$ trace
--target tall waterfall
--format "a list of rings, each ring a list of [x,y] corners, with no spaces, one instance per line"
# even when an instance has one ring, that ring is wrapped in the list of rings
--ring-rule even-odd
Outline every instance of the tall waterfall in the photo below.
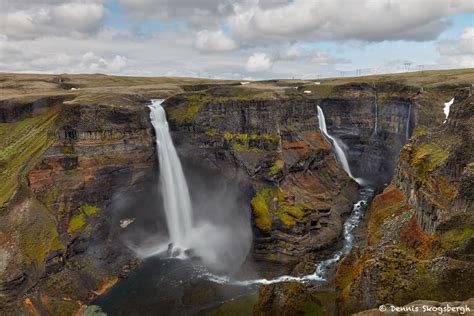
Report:
[[[375,105],[375,115],[374,130],[374,134],[377,135],[378,129],[378,108],[377,97],[377,93],[375,93],[374,101]]]
[[[410,129],[411,113],[411,103],[409,104],[408,115],[406,129],[406,141],[408,141],[410,137],[409,132],[410,134]]]
[[[183,244],[190,233],[193,225],[192,209],[189,192],[180,161],[175,148],[170,134],[165,112],[161,105],[164,100],[153,100],[150,106],[150,117],[156,133],[157,150],[160,168],[160,177],[168,230],[170,235],[170,241],[175,246],[184,246]]]
[[[352,175],[346,155],[342,148],[339,140],[329,135],[327,129],[324,114],[320,106],[317,106],[319,126],[320,130],[324,136],[332,142],[335,153],[338,160],[341,165],[348,175],[358,183],[362,185],[364,180],[360,178],[356,178]]]

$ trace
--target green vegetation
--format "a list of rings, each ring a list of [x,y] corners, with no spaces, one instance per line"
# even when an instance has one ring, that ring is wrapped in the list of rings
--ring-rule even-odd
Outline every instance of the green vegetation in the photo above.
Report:
[[[303,311],[305,316],[314,316],[323,315],[321,306],[316,302],[310,301],[306,301],[308,302],[304,302],[303,307]]]
[[[296,224],[296,222],[303,222],[305,213],[302,209],[303,207],[299,205],[294,205],[285,199],[284,195],[280,188],[265,188],[259,191],[251,201],[251,204],[254,216],[255,225],[261,230],[267,232],[271,229],[272,223],[272,218],[275,217],[279,219],[284,225],[291,226]]]
[[[49,133],[54,122],[57,117],[57,113],[49,111],[38,115],[34,117],[11,123],[0,123],[0,160],[2,167],[0,173],[0,207],[9,200],[18,187],[20,181],[37,160],[47,149],[54,141]]]
[[[28,264],[33,264],[33,263],[41,265],[49,252],[59,250],[64,248],[64,246],[59,239],[59,235],[55,223],[45,209],[44,209],[39,205],[37,205],[37,214],[33,222],[32,222],[22,229],[20,236],[20,248],[23,253],[23,263]]]
[[[443,233],[439,238],[440,245],[444,249],[451,249],[459,247],[463,245],[469,239],[470,239],[473,234],[473,227],[464,227],[464,228],[449,230]]]
[[[85,225],[87,221],[87,218],[95,215],[100,209],[96,207],[86,203],[81,203],[80,207],[77,210],[77,214],[71,217],[67,231],[69,235],[72,235],[77,232],[81,230]],[[88,225],[85,229],[89,228],[90,231],[92,229],[92,227]]]
[[[167,109],[168,118],[179,124],[190,124],[196,114],[202,107],[205,104],[209,101],[209,98],[203,94],[196,93],[187,97],[187,100],[175,106],[169,107]]]
[[[298,222],[302,221],[305,214],[300,207],[290,204],[285,198],[280,188],[277,188],[276,194],[278,203],[277,209],[276,213],[278,217],[284,225],[291,226]]]
[[[209,137],[214,137],[218,134],[216,129],[209,129],[205,131],[206,135],[211,136]]]
[[[57,199],[59,193],[59,189],[56,185],[44,191],[37,194],[37,198],[47,207],[49,211],[52,211],[53,205]]]
[[[266,188],[259,191],[256,195],[251,201],[251,205],[254,217],[254,221],[256,226],[262,231],[266,232],[270,231],[272,225],[272,221],[269,208],[269,204],[273,196],[273,190],[270,188]]]
[[[269,176],[273,176],[277,174],[284,166],[284,161],[279,159],[275,161],[269,171]]]
[[[448,156],[448,151],[444,150],[437,146],[433,144],[429,143],[426,143],[415,146],[409,145],[408,149],[410,153],[410,164],[417,169],[417,174],[421,179],[425,179],[427,173],[433,170],[444,162]]]
[[[272,151],[278,149],[279,144],[280,140],[280,136],[271,134],[237,134],[225,133],[223,137],[224,143],[234,151],[239,152],[247,152],[245,151],[260,152],[261,150],[265,150]]]

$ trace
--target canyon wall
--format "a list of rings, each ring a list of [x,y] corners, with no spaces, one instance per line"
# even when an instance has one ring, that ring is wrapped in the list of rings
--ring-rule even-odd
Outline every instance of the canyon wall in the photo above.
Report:
[[[474,293],[471,280],[474,278],[473,251],[474,204],[472,188],[473,178],[473,140],[474,132],[472,120],[474,108],[474,100],[467,90],[460,89],[456,93],[447,122],[429,128],[421,124],[415,129],[414,136],[404,147],[400,154],[393,181],[382,193],[375,198],[369,211],[368,224],[368,246],[360,245],[339,264],[336,281],[340,291],[340,312],[344,315],[385,304],[404,305],[414,300],[457,301],[470,299]]]
[[[2,143],[5,147],[0,158],[3,185],[0,189],[0,303],[3,315],[36,313],[55,315],[60,311],[71,314],[103,292],[139,264],[138,259],[124,244],[123,236],[133,237],[134,230],[165,231],[165,220],[149,213],[149,205],[162,205],[156,192],[157,166],[153,131],[150,124],[146,98],[139,94],[115,93],[42,96],[27,102],[8,100],[0,104]],[[325,112],[329,133],[345,142],[354,175],[366,178],[378,188],[391,178],[397,153],[415,126],[443,113],[429,103],[433,98],[410,86],[386,84],[346,84],[338,86],[318,87],[328,93],[307,95],[296,89],[288,89],[284,94],[264,93],[255,98],[253,89],[209,86],[191,88],[166,100],[164,104],[175,143],[183,162],[192,162],[194,168],[203,167],[216,170],[250,188],[254,242],[250,257],[267,276],[284,273],[301,274],[312,272],[315,262],[324,258],[340,247],[342,224],[349,214],[357,194],[357,184],[347,176],[337,162],[330,144],[320,135],[316,106],[320,105]],[[458,190],[466,197],[455,202],[460,207],[469,207],[469,187],[461,185]],[[429,221],[420,216],[420,222],[439,227],[429,214]],[[427,203],[421,194],[416,194],[420,206]],[[411,181],[403,180],[405,187],[412,187]],[[455,175],[467,176],[460,168]],[[462,117],[448,125],[457,126]],[[375,112],[379,114],[375,133]],[[146,97],[155,96],[154,92],[149,92]]]
[[[81,307],[81,301],[89,300],[115,282],[118,276],[125,274],[137,263],[135,256],[120,241],[122,219],[136,217],[134,211],[140,212],[138,205],[132,210],[122,206],[142,195],[147,195],[156,179],[156,157],[148,111],[142,98],[124,95],[126,106],[103,103],[71,103],[57,97],[48,101],[35,101],[29,105],[19,106],[20,110],[8,111],[17,107],[11,105],[2,112],[10,127],[14,129],[44,116],[51,119],[45,119],[18,133],[19,140],[25,138],[24,148],[16,148],[18,155],[25,155],[30,144],[25,141],[39,142],[42,137],[44,143],[41,152],[23,172],[24,177],[3,209],[0,227],[2,262],[0,266],[0,298],[3,314],[19,314],[33,308],[42,314],[58,315],[71,313]],[[35,131],[47,125],[47,131],[37,136]],[[24,305],[16,304],[28,292]],[[7,169],[15,160],[11,160],[7,163]]]
[[[251,202],[254,228],[254,242],[252,256],[269,276],[282,273],[307,274],[313,271],[314,263],[321,260],[339,248],[343,222],[350,212],[357,193],[357,187],[337,163],[330,144],[320,133],[316,106],[321,105],[326,115],[329,133],[343,141],[354,175],[366,179],[368,184],[380,187],[391,179],[396,158],[400,149],[406,141],[406,135],[411,133],[415,122],[414,98],[418,95],[418,89],[401,85],[380,85],[379,90],[368,84],[348,84],[331,88],[330,94],[323,98],[316,96],[305,97],[290,90],[286,97],[266,97],[262,99],[231,95],[226,89],[214,88],[206,92],[182,94],[166,100],[164,104],[179,149],[182,157],[198,157],[202,163],[245,171],[254,189],[254,196]],[[375,133],[376,111],[378,127]]]

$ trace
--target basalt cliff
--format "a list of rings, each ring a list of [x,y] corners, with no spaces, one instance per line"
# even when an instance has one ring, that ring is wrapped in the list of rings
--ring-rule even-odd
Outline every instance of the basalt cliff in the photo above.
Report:
[[[472,280],[472,213],[472,97],[464,89],[466,80],[446,82],[435,76],[413,81],[387,77],[323,82],[317,85],[312,81],[266,81],[243,86],[236,82],[166,78],[129,78],[101,76],[26,76],[4,74],[0,82],[4,93],[0,102],[0,170],[0,314],[73,315],[139,266],[141,260],[127,245],[139,230],[166,230],[164,218],[148,216],[147,207],[162,203],[156,192],[158,173],[154,132],[149,120],[149,99],[163,98],[173,138],[185,168],[210,170],[239,184],[247,197],[247,210],[252,218],[253,242],[247,260],[253,262],[262,276],[270,277],[283,274],[301,275],[313,272],[315,263],[327,257],[341,246],[342,224],[351,212],[359,187],[339,165],[329,141],[320,133],[317,106],[324,111],[328,133],[342,141],[353,174],[380,191],[371,206],[367,221],[367,238],[360,237],[359,245],[337,266],[336,283],[339,289],[338,308],[344,314],[374,307],[385,302],[404,304],[417,299],[456,300],[472,298],[472,286],[451,287],[448,282]],[[314,296],[301,286],[263,287],[254,311],[258,314],[260,306],[271,306],[278,295],[284,301],[296,291],[300,300],[311,302]],[[443,104],[456,96],[447,124],[443,124]],[[419,289],[419,283],[430,285]]]
[[[336,283],[340,290],[339,302],[341,314],[347,314],[389,303],[402,306],[418,299],[437,301],[456,301],[467,300],[473,296],[474,290],[472,283],[474,267],[473,254],[473,212],[474,208],[473,191],[473,128],[474,100],[468,89],[456,91],[447,122],[431,128],[421,125],[415,129],[415,134],[403,148],[400,153],[393,180],[372,202],[368,215],[367,244],[360,244],[339,264],[336,277]]]

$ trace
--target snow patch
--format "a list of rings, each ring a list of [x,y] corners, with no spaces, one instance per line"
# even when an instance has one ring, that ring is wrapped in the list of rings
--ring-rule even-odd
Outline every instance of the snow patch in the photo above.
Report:
[[[454,100],[454,98],[453,98],[448,102],[444,103],[444,109],[443,109],[445,116],[445,121],[444,119],[443,123],[444,125],[447,121],[449,114],[451,105],[453,104]]]

